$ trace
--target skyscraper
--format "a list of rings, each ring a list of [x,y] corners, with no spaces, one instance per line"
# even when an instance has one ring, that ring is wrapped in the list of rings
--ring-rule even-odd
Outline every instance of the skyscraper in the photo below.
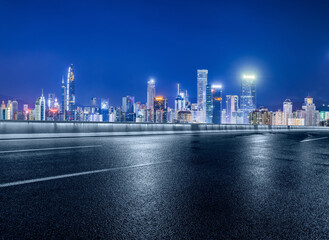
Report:
[[[186,107],[185,99],[185,95],[183,91],[182,93],[180,89],[180,84],[178,84],[177,91],[177,96],[175,100],[175,118],[177,121],[178,117],[178,112],[180,111],[184,111]]]
[[[212,89],[213,105],[213,119],[212,119],[214,124],[221,124],[222,108],[222,86],[220,85],[212,85]]]
[[[102,98],[101,101],[101,115],[103,116],[102,118],[104,122],[109,122],[109,101],[108,97],[107,99]]]
[[[67,95],[66,88],[64,79],[64,75],[62,78],[61,95],[62,99],[61,104],[61,110],[62,120],[66,120],[66,112],[67,106],[66,93]]]
[[[256,109],[256,76],[254,75],[243,75],[242,77],[241,88],[241,92],[240,107],[243,113],[244,124],[248,124],[249,122],[249,113],[250,113]]]
[[[199,111],[203,111],[205,116],[206,104],[206,90],[208,74],[208,70],[202,69],[204,70],[197,70],[197,101],[198,109]]]
[[[12,103],[12,120],[17,120],[18,116],[18,103],[15,99]]]
[[[75,120],[75,106],[76,102],[75,84],[75,80],[73,68],[73,64],[72,63],[69,67],[68,71],[67,80],[67,89],[66,87],[67,92],[66,96],[67,100],[67,120],[71,121],[74,120]]]
[[[290,99],[286,99],[283,103],[283,123],[284,125],[288,125],[288,122],[289,118],[292,118],[292,103]]]
[[[134,106],[135,98],[132,96],[127,96],[122,98],[122,112],[130,113],[134,113]]]
[[[238,103],[238,96],[236,95],[226,95],[226,117],[227,115],[226,122],[228,124],[236,124],[237,122]]]
[[[156,123],[167,123],[167,111],[168,113],[167,99],[162,97],[155,97],[154,100],[154,119]]]
[[[46,104],[45,99],[43,94],[43,90],[42,93],[41,97],[39,97],[35,104],[35,120],[39,120],[44,121],[46,117],[45,113],[46,111]]]
[[[154,109],[154,100],[156,92],[155,87],[155,81],[154,79],[150,79],[148,82],[147,93],[147,109],[152,110]]]
[[[213,103],[211,87],[209,84],[207,84],[206,89],[206,123],[212,123],[213,111]]]
[[[314,103],[313,102],[313,98],[312,98],[309,96],[304,99],[304,103],[302,108],[305,110],[305,125],[308,126],[317,126],[319,123],[319,111],[316,111],[316,108]]]
[[[1,113],[0,120],[6,120],[6,108],[5,101],[2,101],[1,108]]]

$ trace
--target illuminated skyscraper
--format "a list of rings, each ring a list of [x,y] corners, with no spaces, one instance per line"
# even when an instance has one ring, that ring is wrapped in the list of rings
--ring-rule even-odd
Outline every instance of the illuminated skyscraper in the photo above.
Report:
[[[61,104],[61,110],[62,120],[66,120],[66,112],[67,106],[66,93],[67,95],[66,91],[66,87],[64,79],[64,75],[62,78],[61,95],[62,99]]]
[[[75,120],[75,107],[76,101],[75,84],[75,80],[73,68],[73,64],[72,63],[69,67],[68,71],[67,80],[67,85],[66,92],[67,90],[66,96],[67,102],[67,120],[71,121],[74,120]]]
[[[147,109],[153,110],[154,108],[154,100],[156,92],[155,87],[155,81],[154,79],[150,79],[148,82],[147,93]]]
[[[39,120],[44,121],[46,117],[46,105],[45,98],[43,94],[43,90],[42,93],[41,97],[39,97],[35,104],[35,120]]]
[[[242,77],[241,88],[241,92],[240,107],[243,113],[244,124],[248,124],[249,122],[249,113],[250,113],[256,109],[256,79],[255,75],[243,75]]]
[[[198,110],[205,111],[206,109],[206,90],[208,74],[208,70],[197,70],[197,100]]]
[[[291,119],[293,115],[292,112],[292,103],[290,99],[286,99],[283,103],[283,123],[284,125],[288,125],[288,121],[290,117]]]
[[[175,115],[174,117],[176,121],[178,118],[178,112],[183,111],[186,109],[185,94],[185,93],[181,91],[180,86],[180,84],[178,84],[177,87],[177,96],[175,100]]]
[[[236,124],[237,122],[238,103],[238,96],[236,95],[226,95],[226,114],[227,118],[226,119],[226,123],[231,124]]]
[[[2,101],[1,108],[1,113],[0,120],[6,120],[6,108],[5,101]]]
[[[101,101],[101,112],[102,118],[104,122],[109,122],[109,101],[108,97],[107,99],[102,98]]]
[[[12,120],[17,120],[18,116],[18,103],[15,99],[12,103]]]
[[[135,98],[132,96],[127,96],[122,98],[122,112],[130,113],[134,113],[134,108]]]
[[[47,105],[48,109],[54,108],[55,98],[56,98],[54,93],[50,93],[48,94]]]
[[[10,100],[8,100],[6,110],[6,120],[12,120],[12,116],[13,118],[12,113],[12,101]]]
[[[207,84],[206,89],[206,123],[212,123],[213,113],[213,103],[211,87],[209,84]]]
[[[212,119],[214,124],[221,124],[222,108],[222,86],[220,85],[212,85],[212,89],[213,105],[213,117]]]
[[[305,125],[308,126],[315,126],[319,125],[319,111],[316,111],[316,108],[314,103],[313,102],[313,98],[312,98],[309,96],[304,99],[304,103],[302,108],[305,110]]]
[[[167,123],[167,114],[168,112],[167,99],[162,97],[155,97],[154,100],[154,118],[156,123]]]

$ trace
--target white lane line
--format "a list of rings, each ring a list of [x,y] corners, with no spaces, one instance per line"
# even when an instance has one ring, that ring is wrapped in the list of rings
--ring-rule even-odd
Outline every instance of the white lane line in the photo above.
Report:
[[[317,138],[305,139],[299,142],[306,142],[320,140],[329,138],[327,137],[320,137],[322,138]]]
[[[74,177],[85,175],[95,174],[97,173],[108,172],[117,170],[121,170],[135,168],[160,164],[171,162],[173,161],[170,160],[166,161],[153,163],[149,163],[134,165],[121,167],[117,167],[104,169],[89,171],[81,172],[77,173],[67,174],[55,176],[26,180],[19,181],[6,183],[0,184],[0,188],[10,187],[12,186],[23,185],[32,183],[41,182],[59,179]]]
[[[86,146],[77,146],[65,147],[49,148],[31,149],[12,150],[4,151],[0,151],[0,155],[2,153],[11,153],[28,152],[45,151],[57,150],[74,149],[91,148],[97,147],[101,147],[103,145],[88,145]]]

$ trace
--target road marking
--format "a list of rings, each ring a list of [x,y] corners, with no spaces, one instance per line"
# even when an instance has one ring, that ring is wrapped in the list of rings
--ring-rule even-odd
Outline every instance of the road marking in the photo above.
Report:
[[[49,148],[31,149],[12,150],[4,151],[0,151],[0,154],[5,153],[12,153],[29,152],[44,151],[57,150],[74,149],[91,148],[97,147],[101,147],[103,145],[88,145],[86,146],[77,146],[65,147]]]
[[[299,142],[306,142],[320,140],[329,138],[327,137],[320,137],[322,138],[317,138],[305,139]]]
[[[7,183],[0,184],[0,188],[10,187],[12,186],[23,185],[32,183],[41,182],[59,179],[74,177],[99,173],[105,172],[109,172],[111,171],[128,169],[141,167],[155,165],[171,162],[173,161],[170,160],[166,161],[153,163],[149,163],[134,165],[121,167],[117,167],[104,169],[89,171],[81,172],[77,173],[67,174],[55,176],[26,180],[19,181]]]

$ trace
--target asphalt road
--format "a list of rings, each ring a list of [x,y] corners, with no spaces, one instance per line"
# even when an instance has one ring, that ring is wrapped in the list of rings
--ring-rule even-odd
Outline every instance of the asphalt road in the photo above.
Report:
[[[44,139],[0,141],[0,239],[329,239],[329,133],[292,133],[241,134],[192,134],[116,137]]]

